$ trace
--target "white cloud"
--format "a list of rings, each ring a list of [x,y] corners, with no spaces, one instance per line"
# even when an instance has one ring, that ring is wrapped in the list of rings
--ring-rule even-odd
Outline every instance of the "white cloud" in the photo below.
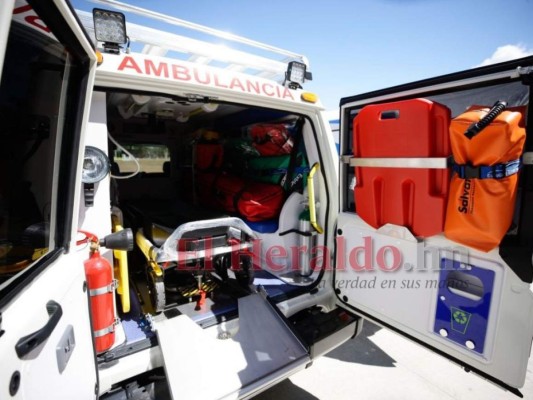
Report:
[[[533,54],[533,49],[528,49],[522,45],[514,45],[508,44],[497,48],[492,55],[477,66],[483,66],[502,62],[514,59],[525,57]]]

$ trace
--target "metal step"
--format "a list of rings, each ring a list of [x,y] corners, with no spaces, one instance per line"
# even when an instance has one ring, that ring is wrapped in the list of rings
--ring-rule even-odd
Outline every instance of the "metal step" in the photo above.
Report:
[[[160,320],[155,322],[168,382],[173,398],[215,399],[230,397],[241,397],[257,391],[273,382],[280,381],[294,372],[304,368],[310,360],[306,349],[294,335],[284,321],[261,294],[252,294],[238,300],[239,318],[225,322],[208,329],[203,329],[186,315],[179,315],[173,318]]]

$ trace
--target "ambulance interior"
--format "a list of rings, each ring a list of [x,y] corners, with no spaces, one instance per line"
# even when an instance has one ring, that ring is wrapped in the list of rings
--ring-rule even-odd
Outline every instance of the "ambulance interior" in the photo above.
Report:
[[[257,291],[264,292],[272,303],[288,301],[315,288],[322,274],[320,260],[313,261],[309,254],[281,253],[281,249],[295,249],[303,245],[310,247],[323,243],[324,239],[307,221],[303,229],[299,219],[308,212],[308,177],[319,156],[313,143],[314,130],[307,118],[284,111],[231,104],[207,102],[161,95],[114,92],[107,92],[105,96],[108,137],[108,155],[111,164],[110,190],[114,224],[133,229],[136,247],[127,256],[129,279],[129,311],[124,312],[123,294],[118,297],[117,305],[124,329],[142,330],[148,326],[147,313],[163,320],[174,313],[187,315],[199,326],[206,329],[243,316],[245,307],[238,302]],[[324,310],[320,295],[283,310],[308,345],[354,322],[354,318],[338,310]],[[326,209],[326,196],[317,174],[314,187],[318,221],[323,221]],[[327,321],[330,327],[316,329]],[[113,350],[114,357],[121,351]]]

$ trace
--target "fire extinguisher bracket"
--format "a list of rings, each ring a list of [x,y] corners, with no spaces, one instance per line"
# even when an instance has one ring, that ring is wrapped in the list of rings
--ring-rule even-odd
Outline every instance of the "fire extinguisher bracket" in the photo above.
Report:
[[[118,318],[115,318],[112,324],[107,327],[94,331],[93,334],[95,338],[101,337],[114,332],[116,327],[119,323],[120,322]]]
[[[108,293],[113,293],[116,289],[118,286],[118,281],[117,279],[113,279],[111,283],[108,285],[98,288],[89,290],[89,295],[92,296],[97,296],[102,295]]]

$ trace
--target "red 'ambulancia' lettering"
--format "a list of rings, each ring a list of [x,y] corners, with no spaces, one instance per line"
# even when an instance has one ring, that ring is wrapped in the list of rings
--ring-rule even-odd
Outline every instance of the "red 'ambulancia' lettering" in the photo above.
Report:
[[[276,95],[275,94],[275,93],[273,85],[266,83],[265,82],[262,86],[262,89],[265,94],[271,97]]]
[[[38,16],[34,15],[29,15],[23,18],[29,24],[44,31],[44,32],[48,33],[52,32],[50,30]],[[19,7],[18,7],[13,10],[13,14],[15,15],[17,14],[21,14],[32,10],[31,6],[27,5]]]
[[[144,72],[132,56],[125,56],[121,61],[118,67],[118,71],[123,71],[130,68],[140,75],[144,74],[158,77],[183,81],[190,81],[204,85],[210,85],[222,88],[241,91],[255,94],[294,100],[292,93],[288,88],[277,85],[247,79],[242,81],[237,77],[229,78],[224,75],[220,76],[209,71],[195,68],[190,68],[184,65],[176,64],[170,64],[166,62],[159,62],[148,59],[144,59]]]
[[[14,8],[13,13],[14,15],[19,14],[32,10],[32,7],[29,5],[25,5],[20,7]]]
[[[26,16],[25,19],[29,24],[42,30],[47,33],[50,33],[51,31],[38,16]]]
[[[195,67],[194,72],[194,78],[197,82],[202,84],[209,85],[211,81],[211,77],[209,73],[210,72],[205,72],[205,77],[202,79],[201,73]]]
[[[233,78],[229,86],[230,89],[238,88],[244,92],[247,90],[245,88],[242,84],[238,78]]]
[[[138,74],[142,74],[142,72],[133,57],[129,56],[125,56],[118,67],[118,71],[122,71],[126,68],[131,68],[135,70]]]
[[[290,98],[291,100],[295,100],[294,99],[292,95],[292,94],[288,88],[285,88],[284,92],[282,97],[285,98]]]
[[[214,78],[214,82],[215,86],[223,88],[228,88],[228,86],[220,82],[219,83],[219,79],[218,75],[215,75]]]
[[[174,79],[179,80],[187,81],[191,80],[191,77],[188,68],[178,65],[174,64],[172,65],[173,77]]]
[[[252,91],[256,93],[257,94],[261,94],[259,82],[255,82],[248,80],[246,82],[247,87],[247,91],[251,93]]]
[[[159,64],[156,69],[156,66],[152,60],[145,59],[145,70],[147,75],[151,75],[153,71],[153,74],[159,77],[163,74],[164,77],[167,78],[169,77],[168,66],[168,64],[163,62],[159,63]]]

